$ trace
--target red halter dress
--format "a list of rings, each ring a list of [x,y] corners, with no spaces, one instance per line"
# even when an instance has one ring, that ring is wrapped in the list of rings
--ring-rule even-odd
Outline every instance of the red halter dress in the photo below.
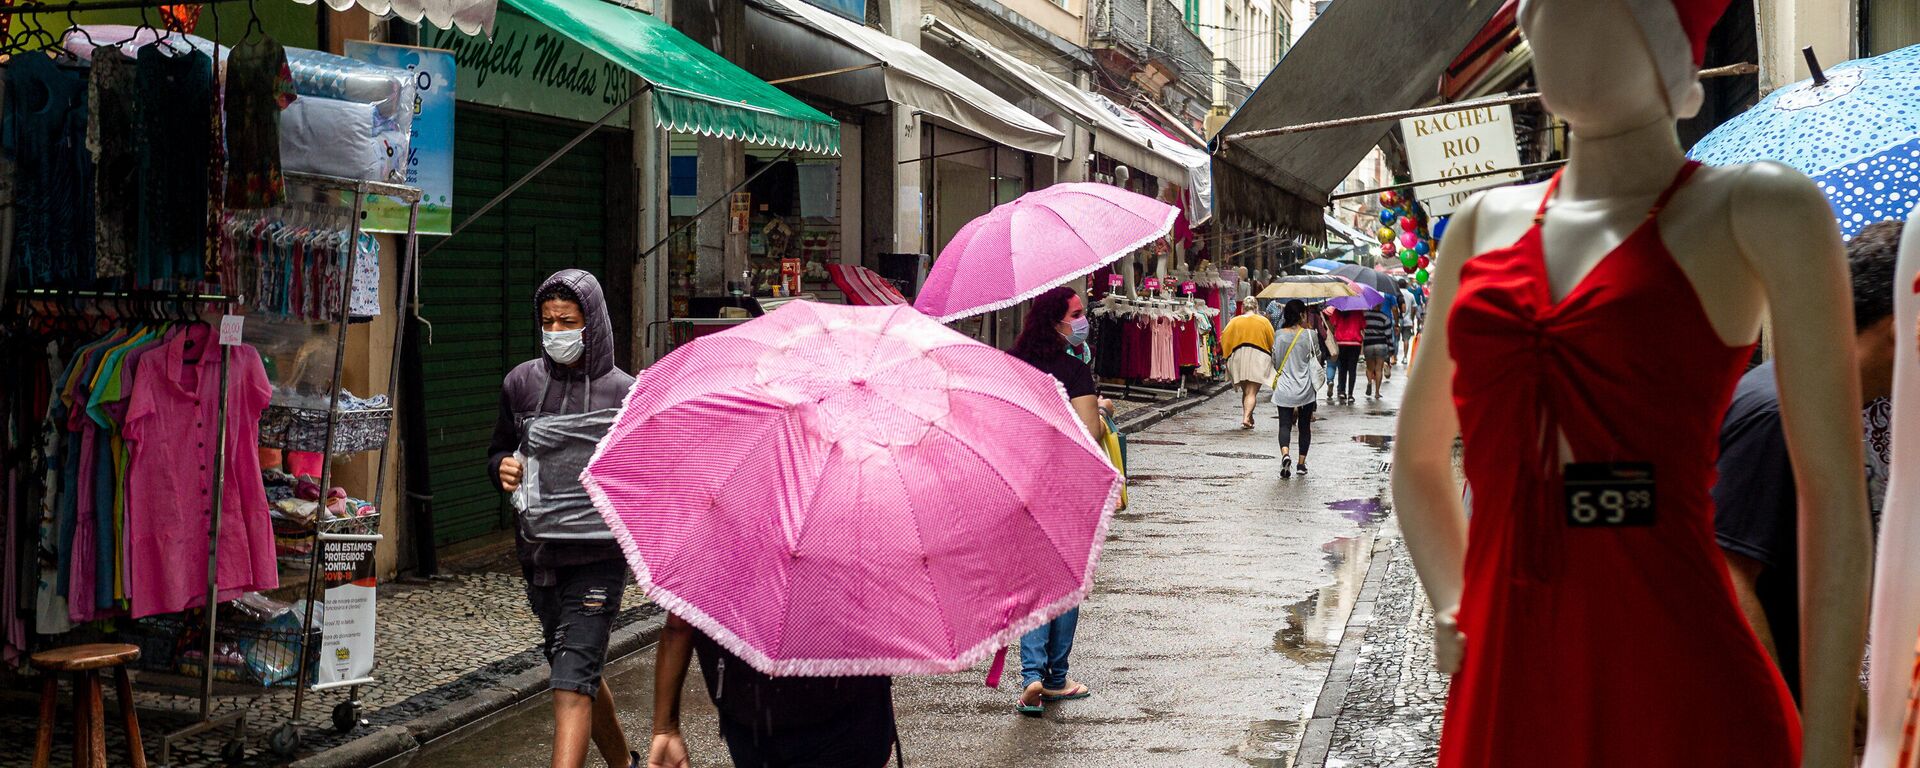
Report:
[[[1440,767],[1797,767],[1800,741],[1798,716],[1788,689],[1739,611],[1715,537],[1710,493],[1718,451],[1718,427],[1752,346],[1729,347],[1719,339],[1690,283],[1660,239],[1655,216],[1698,166],[1690,162],[1660,196],[1641,225],[1558,302],[1551,298],[1540,225],[1560,177],[1551,182],[1533,226],[1516,244],[1465,260],[1447,330],[1457,370],[1453,383],[1472,510],[1459,624],[1466,637],[1464,662],[1452,684],[1441,741]],[[1563,435],[1573,458],[1564,462],[1557,435]]]

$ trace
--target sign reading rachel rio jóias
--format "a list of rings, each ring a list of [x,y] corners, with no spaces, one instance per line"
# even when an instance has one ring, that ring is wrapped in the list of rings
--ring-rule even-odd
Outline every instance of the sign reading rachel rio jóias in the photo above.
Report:
[[[1473,191],[1521,181],[1520,172],[1503,173],[1464,179],[1458,177],[1516,167],[1520,164],[1510,105],[1501,105],[1402,119],[1400,128],[1407,147],[1410,169],[1415,179],[1449,179],[1438,183],[1416,187],[1414,193],[1432,216],[1450,215]]]

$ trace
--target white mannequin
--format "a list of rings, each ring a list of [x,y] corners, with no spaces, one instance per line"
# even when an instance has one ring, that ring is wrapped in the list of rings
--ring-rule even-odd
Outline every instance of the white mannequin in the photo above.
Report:
[[[1918,210],[1905,227],[1894,285],[1895,362],[1891,475],[1883,515],[1872,619],[1871,676],[1866,768],[1892,768],[1899,757],[1916,644],[1920,639],[1920,600],[1916,600],[1915,586],[1920,584],[1920,559],[1911,556],[1920,545],[1920,328],[1920,301],[1912,282],[1920,271],[1920,214]]]
[[[1858,666],[1863,646],[1870,536],[1864,485],[1857,372],[1845,350],[1851,349],[1850,298],[1843,247],[1829,206],[1811,181],[1784,165],[1766,163],[1698,170],[1658,217],[1658,232],[1693,288],[1722,342],[1749,345],[1770,317],[1777,354],[1782,413],[1799,490],[1803,641],[1803,766],[1850,765]],[[1546,107],[1571,125],[1570,161],[1542,229],[1553,298],[1567,296],[1608,252],[1628,237],[1685,162],[1674,121],[1697,112],[1702,92],[1696,82],[1686,103],[1670,104],[1641,31],[1617,0],[1534,0],[1524,5],[1520,24],[1534,51],[1534,70]],[[1436,611],[1437,663],[1445,673],[1457,670],[1467,639],[1451,620],[1459,606],[1468,527],[1451,463],[1452,444],[1460,431],[1450,385],[1454,375],[1446,328],[1462,261],[1513,244],[1532,227],[1546,184],[1494,189],[1471,198],[1452,219],[1433,269],[1432,305],[1422,343],[1433,352],[1415,358],[1395,440],[1392,484],[1395,504],[1417,569]]]

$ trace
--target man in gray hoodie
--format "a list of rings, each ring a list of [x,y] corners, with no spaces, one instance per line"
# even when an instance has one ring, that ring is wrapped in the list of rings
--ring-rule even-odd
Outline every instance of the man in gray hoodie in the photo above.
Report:
[[[567,268],[548,278],[536,292],[536,320],[541,330],[541,355],[514,368],[505,378],[498,420],[490,445],[489,477],[503,492],[516,493],[516,544],[531,607],[543,626],[543,649],[550,665],[555,718],[552,768],[582,768],[590,737],[609,765],[638,765],[639,756],[629,751],[618,721],[613,696],[601,676],[610,635],[626,584],[626,566],[619,546],[587,502],[577,480],[581,449],[589,451],[595,427],[603,435],[609,411],[620,408],[635,379],[615,366],[613,333],[600,284],[589,272]],[[541,433],[560,436],[561,446],[529,439],[532,424],[563,425]]]

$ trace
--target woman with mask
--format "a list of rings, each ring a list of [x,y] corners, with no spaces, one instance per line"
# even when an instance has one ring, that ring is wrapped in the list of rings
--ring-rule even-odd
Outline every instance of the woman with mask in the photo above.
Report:
[[[1098,396],[1092,369],[1066,352],[1069,346],[1085,341],[1088,325],[1085,306],[1080,296],[1069,287],[1057,287],[1033,298],[1022,330],[1011,354],[1060,381],[1072,407],[1097,445],[1107,436],[1103,414],[1111,415],[1111,403]],[[1067,678],[1069,656],[1077,627],[1078,607],[1025,634],[1020,643],[1023,691],[1016,703],[1017,712],[1030,716],[1042,715],[1044,703],[1084,698],[1090,694],[1087,686]]]
[[[634,383],[633,377],[615,367],[613,333],[599,282],[584,270],[567,269],[552,275],[537,289],[535,305],[543,354],[514,368],[505,378],[498,420],[490,446],[489,478],[503,491],[512,494],[516,514],[516,544],[531,608],[543,627],[543,650],[549,662],[555,722],[552,768],[582,768],[590,739],[609,765],[639,766],[639,755],[630,752],[618,721],[612,693],[601,676],[608,644],[627,578],[622,553],[577,478]]]

